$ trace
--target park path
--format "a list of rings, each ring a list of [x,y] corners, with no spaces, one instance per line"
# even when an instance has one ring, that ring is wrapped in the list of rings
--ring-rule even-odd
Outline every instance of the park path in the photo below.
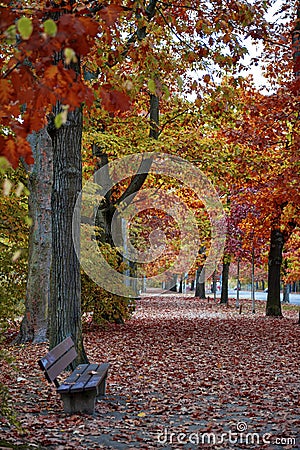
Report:
[[[161,297],[144,296],[139,300],[133,318],[124,325],[108,325],[104,328],[92,327],[85,332],[86,351],[91,361],[110,361],[112,365],[108,380],[107,397],[97,403],[95,416],[80,415],[66,416],[54,389],[45,383],[35,363],[46,351],[46,345],[31,345],[11,348],[19,372],[11,374],[12,380],[10,388],[14,406],[25,432],[20,434],[4,421],[0,421],[0,439],[29,448],[56,450],[71,449],[192,449],[256,449],[281,450],[300,447],[300,426],[299,391],[300,370],[298,357],[300,327],[296,325],[297,311],[288,311],[283,319],[264,318],[263,308],[254,316],[245,302],[243,314],[238,314],[234,307],[225,307],[190,297],[169,295]]]

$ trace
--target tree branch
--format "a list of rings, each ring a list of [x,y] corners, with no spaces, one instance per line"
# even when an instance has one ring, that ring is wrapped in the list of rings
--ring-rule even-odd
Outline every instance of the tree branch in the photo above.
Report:
[[[132,179],[131,183],[120,197],[116,201],[112,206],[115,211],[116,207],[122,203],[127,206],[128,206],[138,192],[141,188],[147,177],[153,161],[153,157],[148,157],[143,159],[137,172]],[[130,196],[130,202],[125,200]]]

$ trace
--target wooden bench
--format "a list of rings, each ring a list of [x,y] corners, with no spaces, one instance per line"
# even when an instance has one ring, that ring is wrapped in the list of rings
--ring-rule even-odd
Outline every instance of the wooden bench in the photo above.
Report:
[[[43,358],[38,361],[39,365],[44,372],[47,380],[54,383],[57,387],[57,391],[60,395],[64,405],[64,411],[71,414],[79,412],[93,414],[95,409],[95,403],[96,397],[105,395],[106,380],[110,363],[94,364],[79,364],[72,373],[60,384],[57,378],[69,365],[72,367],[72,363],[77,356],[77,354],[74,343],[71,337],[68,337],[55,347]]]

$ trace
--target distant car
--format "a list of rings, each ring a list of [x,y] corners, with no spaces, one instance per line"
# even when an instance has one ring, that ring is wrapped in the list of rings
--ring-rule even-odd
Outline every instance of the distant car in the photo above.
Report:
[[[237,286],[235,286],[234,288],[235,292],[237,290]],[[238,290],[240,291],[241,289],[239,286]]]

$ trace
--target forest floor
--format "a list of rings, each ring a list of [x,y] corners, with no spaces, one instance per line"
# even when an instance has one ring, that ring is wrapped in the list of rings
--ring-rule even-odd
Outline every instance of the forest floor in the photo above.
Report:
[[[67,415],[63,413],[62,404],[53,386],[46,382],[36,362],[47,352],[47,344],[10,346],[16,330],[10,330],[2,347],[14,358],[13,364],[5,364],[1,369],[0,380],[9,385],[10,403],[16,414],[22,429],[18,429],[0,416],[0,450],[9,448],[62,450],[67,449],[210,449],[300,449],[300,413],[299,394],[300,374],[299,353],[300,329],[297,306],[284,307],[284,317],[276,319],[264,317],[265,302],[257,302],[257,313],[252,315],[250,302],[243,299],[243,309],[241,315],[235,308],[233,299],[228,307],[190,297],[172,295],[157,297],[149,296],[137,301],[137,307],[132,319],[125,324],[86,328],[84,335],[86,350],[91,362],[110,361],[111,367],[108,378],[106,398],[97,402],[95,415]]]

